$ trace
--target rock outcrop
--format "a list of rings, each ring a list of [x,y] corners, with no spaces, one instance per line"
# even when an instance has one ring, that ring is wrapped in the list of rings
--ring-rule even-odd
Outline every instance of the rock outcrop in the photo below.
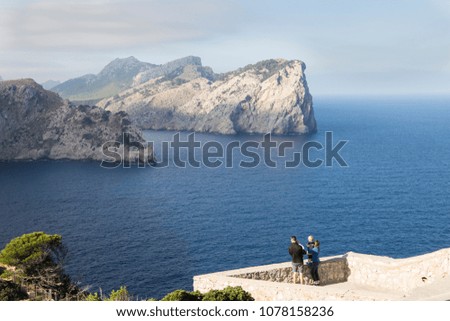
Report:
[[[102,145],[107,142],[112,141],[122,142],[117,150],[124,150],[123,133],[129,133],[130,141],[145,142],[140,131],[133,126],[125,112],[112,113],[101,108],[88,106],[75,106],[64,100],[55,93],[45,90],[31,79],[7,81],[0,82],[0,160],[29,160],[44,159],[101,160],[105,159],[102,150]],[[133,161],[125,156],[125,161]]]
[[[263,61],[225,74],[214,74],[210,68],[202,66],[199,58],[189,57],[180,63],[158,69],[154,68],[136,75],[133,87],[114,96],[100,101],[98,105],[113,112],[126,111],[139,128],[159,130],[184,130],[225,134],[248,133],[300,134],[311,133],[317,129],[312,104],[312,97],[309,91],[304,72],[306,64],[297,60],[288,61],[280,59]]]
[[[187,56],[176,60],[171,61],[165,64],[155,66],[149,69],[138,74],[134,79],[133,86],[136,86],[144,83],[152,79],[160,77],[167,77],[171,79],[177,76],[180,71],[184,69],[184,67],[189,66],[191,70],[196,70],[204,77],[210,79],[214,79],[215,75],[213,71],[210,67],[206,67],[202,66],[201,59],[200,57],[191,56]]]

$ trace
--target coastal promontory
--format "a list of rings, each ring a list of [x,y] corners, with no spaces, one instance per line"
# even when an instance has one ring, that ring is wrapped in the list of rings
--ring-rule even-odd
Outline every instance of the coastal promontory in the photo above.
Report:
[[[225,134],[248,133],[304,134],[316,131],[316,124],[312,103],[312,98],[305,77],[305,65],[302,61],[277,59],[266,60],[227,73],[219,74],[214,73],[211,68],[202,66],[200,58],[192,57],[167,66],[148,70],[137,75],[132,86],[114,96],[100,101],[98,105],[113,112],[126,111],[141,129],[166,130],[182,130]]]
[[[128,133],[129,141],[145,142],[141,132],[131,122],[125,112],[114,113],[95,106],[81,105],[77,106],[61,98],[58,94],[48,91],[31,79],[0,81],[0,160],[68,159],[73,160],[100,160],[104,159],[102,148],[103,144],[110,141],[117,141],[123,150],[123,133]]]

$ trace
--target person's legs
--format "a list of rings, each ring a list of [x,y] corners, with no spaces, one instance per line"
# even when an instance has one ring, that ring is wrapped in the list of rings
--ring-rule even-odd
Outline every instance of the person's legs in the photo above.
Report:
[[[317,263],[313,263],[312,268],[312,272],[313,276],[314,284],[319,284],[320,281],[318,271],[318,266],[319,264]]]
[[[311,263],[310,266],[310,271],[312,280],[315,281],[316,274],[315,273],[315,267],[314,263]]]
[[[299,266],[299,281],[301,282],[298,282],[302,285],[304,285],[303,270],[303,264]]]
[[[293,283],[295,284],[297,283],[296,279],[297,281],[298,269],[298,264],[296,263],[292,263],[293,280]]]

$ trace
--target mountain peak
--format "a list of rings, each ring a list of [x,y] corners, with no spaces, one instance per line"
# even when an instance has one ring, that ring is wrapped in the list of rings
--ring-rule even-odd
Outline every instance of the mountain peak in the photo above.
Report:
[[[106,65],[98,75],[99,77],[106,76],[113,76],[118,73],[120,74],[124,73],[128,74],[129,73],[136,73],[148,69],[154,65],[148,63],[142,62],[137,59],[133,56],[125,58],[117,58],[112,61]]]
[[[170,61],[164,65],[174,66],[175,65],[180,66],[178,67],[189,65],[195,65],[202,66],[201,58],[197,56],[187,56],[185,57],[184,57]]]

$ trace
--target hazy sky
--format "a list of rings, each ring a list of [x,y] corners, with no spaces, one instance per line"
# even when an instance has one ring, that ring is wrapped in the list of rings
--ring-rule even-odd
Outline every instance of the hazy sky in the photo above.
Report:
[[[306,63],[308,83],[313,94],[397,94],[450,93],[450,0],[307,0],[277,1],[153,0],[82,0],[78,1],[50,0],[0,0],[0,75],[5,79],[31,77],[40,82],[50,79],[64,80],[88,73],[96,73],[113,58],[132,56],[144,61],[160,64],[186,55],[197,55],[217,72],[226,71],[267,58],[301,59]]]

